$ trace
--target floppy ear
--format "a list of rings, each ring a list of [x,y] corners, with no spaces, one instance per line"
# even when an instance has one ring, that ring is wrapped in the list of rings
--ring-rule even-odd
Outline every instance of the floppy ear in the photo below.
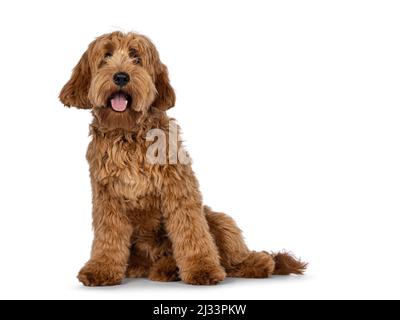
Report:
[[[76,66],[73,70],[72,75],[69,81],[65,84],[60,93],[59,98],[64,105],[69,107],[72,106],[79,108],[87,109],[91,108],[91,104],[88,98],[88,94],[91,78],[91,72],[88,57],[88,52],[85,52]]]
[[[153,104],[153,106],[165,111],[175,106],[175,94],[174,90],[170,84],[169,80],[168,71],[167,67],[163,64],[161,64],[161,71],[156,75],[155,86],[158,93]]]

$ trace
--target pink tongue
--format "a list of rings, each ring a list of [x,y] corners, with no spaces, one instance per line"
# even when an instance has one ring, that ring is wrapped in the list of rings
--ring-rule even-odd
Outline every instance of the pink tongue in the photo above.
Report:
[[[118,94],[113,98],[111,100],[111,105],[112,109],[119,112],[124,112],[127,107],[128,102],[126,98],[123,94]]]

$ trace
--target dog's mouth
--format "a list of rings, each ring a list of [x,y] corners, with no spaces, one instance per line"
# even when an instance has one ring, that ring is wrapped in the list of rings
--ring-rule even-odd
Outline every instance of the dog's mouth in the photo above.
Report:
[[[132,97],[128,94],[122,91],[118,91],[111,95],[107,103],[108,107],[111,107],[111,109],[117,112],[124,112],[131,105],[132,101]]]

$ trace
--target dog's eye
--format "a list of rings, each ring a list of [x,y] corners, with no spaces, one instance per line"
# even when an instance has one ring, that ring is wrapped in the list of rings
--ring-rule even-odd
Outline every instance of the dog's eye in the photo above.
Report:
[[[140,57],[136,57],[135,59],[135,63],[141,65],[142,65],[142,61]]]
[[[138,54],[136,49],[131,49],[130,48],[129,53],[130,58],[136,58]]]
[[[107,52],[106,54],[105,52],[104,58],[108,58],[112,57],[112,53],[111,52]]]
[[[129,57],[134,60],[135,65],[136,64],[140,64],[142,63],[141,59],[138,55],[138,53],[136,49],[130,49],[129,52]]]

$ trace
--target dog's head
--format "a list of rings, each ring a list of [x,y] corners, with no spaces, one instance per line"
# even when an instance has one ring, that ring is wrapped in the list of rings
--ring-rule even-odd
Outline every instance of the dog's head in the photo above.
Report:
[[[165,111],[175,105],[175,93],[169,82],[167,67],[160,61],[158,52],[150,40],[144,36],[132,33],[125,34],[120,32],[114,32],[102,36],[93,41],[74,69],[71,78],[65,85],[60,94],[60,100],[64,105],[87,109],[91,109],[100,126],[108,130],[118,129],[133,130],[136,124],[147,115],[151,106]]]

